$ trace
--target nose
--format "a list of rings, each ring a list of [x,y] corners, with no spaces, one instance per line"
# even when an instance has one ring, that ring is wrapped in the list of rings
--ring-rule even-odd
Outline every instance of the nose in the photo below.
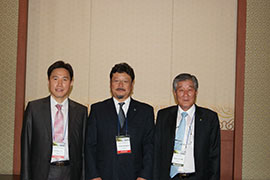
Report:
[[[184,95],[183,93],[184,96],[189,96],[189,92],[188,91],[184,91]]]
[[[119,81],[119,86],[122,87],[123,87],[123,83],[124,85],[123,81]]]
[[[62,86],[63,82],[60,78],[57,82],[58,87],[59,86]]]

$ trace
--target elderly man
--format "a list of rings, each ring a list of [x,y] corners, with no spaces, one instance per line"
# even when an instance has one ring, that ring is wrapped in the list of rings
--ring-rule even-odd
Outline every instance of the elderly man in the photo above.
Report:
[[[182,179],[197,180],[219,180],[220,176],[220,135],[219,120],[216,113],[208,109],[197,106],[195,103],[198,92],[198,82],[196,76],[184,73],[175,77],[173,84],[174,95],[178,105],[163,109],[158,112],[155,136],[154,165],[154,180],[178,180]]]

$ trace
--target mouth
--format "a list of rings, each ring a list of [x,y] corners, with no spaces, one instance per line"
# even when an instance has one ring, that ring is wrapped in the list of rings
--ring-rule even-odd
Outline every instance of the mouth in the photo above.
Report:
[[[56,92],[63,92],[63,89],[55,89]]]
[[[115,90],[120,91],[124,91],[126,90],[122,88],[118,88]]]
[[[190,100],[188,98],[187,100],[183,100],[183,102],[189,102]]]

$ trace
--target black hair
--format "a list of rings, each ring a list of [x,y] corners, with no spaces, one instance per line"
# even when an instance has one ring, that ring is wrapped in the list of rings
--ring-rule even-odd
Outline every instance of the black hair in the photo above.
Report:
[[[135,78],[135,75],[133,69],[126,63],[118,63],[120,64],[116,64],[112,69],[110,73],[110,79],[112,79],[113,74],[117,72],[120,73],[126,73],[131,77],[132,83]]]
[[[50,79],[51,74],[53,70],[59,68],[63,68],[65,69],[69,72],[70,78],[71,81],[73,78],[73,71],[72,66],[68,63],[64,63],[66,62],[59,60],[61,61],[57,61],[50,66],[47,71],[48,79]]]

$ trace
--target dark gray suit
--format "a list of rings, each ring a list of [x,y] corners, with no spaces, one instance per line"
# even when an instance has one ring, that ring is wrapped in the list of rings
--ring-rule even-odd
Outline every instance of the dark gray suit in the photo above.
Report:
[[[153,108],[146,104],[131,99],[127,115],[127,120],[124,125],[128,122],[128,133],[130,136],[132,154],[125,154],[117,155],[116,150],[116,142],[115,138],[118,133],[118,118],[114,103],[112,98],[92,105],[87,127],[85,152],[86,168],[86,180],[89,180],[96,177],[100,177],[104,180],[136,180],[137,177],[141,177],[150,180],[152,179],[153,157],[153,144],[154,122]]]
[[[21,139],[21,180],[46,180],[48,176],[52,151],[52,125],[50,103],[50,97],[45,98],[29,102],[25,111]],[[87,108],[84,106],[73,101],[68,99],[69,104],[68,117],[68,135],[69,149],[70,171],[71,180],[78,180],[82,178],[84,166],[84,145],[85,131],[87,116]]]
[[[198,180],[219,180],[220,176],[220,130],[218,117],[216,113],[208,109],[196,106],[195,115],[195,126],[194,147],[195,169],[196,173],[187,179]],[[174,147],[176,126],[177,114],[178,110],[178,106],[173,106],[161,110],[158,112],[156,128],[155,134],[154,167],[154,180],[170,180],[170,170]]]

